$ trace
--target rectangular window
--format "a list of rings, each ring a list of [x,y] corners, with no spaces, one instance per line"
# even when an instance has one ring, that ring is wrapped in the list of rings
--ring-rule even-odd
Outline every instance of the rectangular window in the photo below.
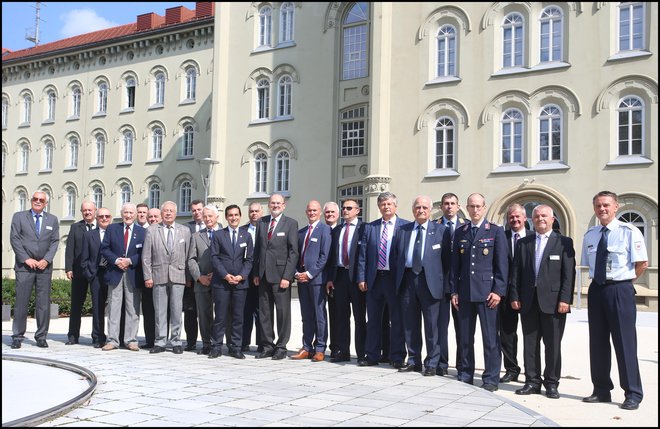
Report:
[[[354,109],[348,110],[341,113],[340,134],[340,156],[344,157],[355,156],[360,156],[365,154],[366,138],[366,121],[367,107],[360,107]]]
[[[633,4],[624,4],[620,5],[619,20],[619,50],[622,51],[644,49],[644,3],[635,3]]]
[[[345,80],[366,77],[368,68],[367,45],[367,25],[359,25],[357,26],[344,28],[343,37],[343,79]]]

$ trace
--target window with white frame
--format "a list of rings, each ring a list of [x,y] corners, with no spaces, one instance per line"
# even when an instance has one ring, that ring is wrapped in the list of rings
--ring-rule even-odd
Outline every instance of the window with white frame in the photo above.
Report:
[[[29,165],[29,153],[30,151],[28,143],[22,143],[20,146],[20,150],[18,167],[17,171],[20,173],[27,173]]]
[[[540,62],[563,61],[562,53],[563,39],[563,17],[562,10],[555,6],[546,7],[542,12],[540,18]]]
[[[121,158],[120,158],[122,162],[128,163],[132,162],[132,156],[134,140],[134,133],[130,130],[126,130],[123,132],[122,149],[121,154]]]
[[[182,145],[182,154],[181,152],[182,157],[192,157],[194,148],[194,129],[191,124],[187,124],[184,128],[183,134]]]
[[[196,89],[197,71],[194,66],[190,66],[186,68],[185,91],[185,100],[196,100]]]
[[[165,89],[165,74],[161,72],[157,72],[154,78],[154,104],[159,105],[164,105]]]
[[[80,145],[78,137],[69,137],[69,159],[68,168],[77,168],[78,162],[79,153],[79,149]]]
[[[24,96],[23,94],[23,109],[22,124],[30,124],[31,122],[31,116],[32,98],[29,94],[25,94]]]
[[[157,183],[151,183],[149,187],[149,206],[152,207],[160,207],[161,193],[161,189],[159,184]]]
[[[47,93],[46,115],[45,120],[48,121],[54,121],[55,119],[56,97],[55,91],[51,90]]]
[[[103,207],[103,199],[104,193],[102,187],[97,185],[93,187],[92,192],[92,198],[95,205],[99,208]]]
[[[44,209],[45,212],[49,212],[51,211],[51,207],[50,204],[52,200],[52,193],[49,189],[41,188],[43,189],[39,189],[46,194],[46,201],[47,201],[45,206]]]
[[[163,129],[157,126],[152,128],[151,151],[150,155],[150,159],[155,160],[159,160],[162,158],[163,140]]]
[[[74,218],[76,209],[76,193],[75,188],[71,187],[66,187],[66,197],[65,218]]]
[[[257,119],[265,119],[269,117],[270,91],[270,81],[266,78],[261,78],[257,83]]]
[[[339,201],[342,202],[347,199],[351,199],[356,201],[360,210],[358,217],[358,219],[363,220],[365,214],[362,209],[363,207],[363,186],[358,185],[341,188],[339,191]]]
[[[618,17],[618,43],[619,51],[623,51],[640,50],[645,48],[645,2],[621,2],[618,6],[619,10]]]
[[[7,149],[3,144],[2,149],[2,176],[4,176],[6,172],[6,163],[8,155]]]
[[[501,164],[517,164],[522,163],[523,147],[523,115],[518,109],[507,109],[502,116],[501,127]]]
[[[267,155],[262,152],[258,152],[255,156],[255,193],[267,193]]]
[[[356,2],[347,13],[342,23],[342,45],[343,49],[342,56],[342,79],[347,80],[366,77],[368,74],[368,34],[369,2]]]
[[[618,156],[637,155],[643,155],[643,149],[644,103],[640,98],[633,96],[622,98],[617,107],[618,149]]]
[[[17,198],[18,205],[17,209],[18,211],[22,211],[27,210],[27,200],[28,200],[26,192],[21,190],[22,191],[18,191]]]
[[[43,158],[43,170],[47,171],[51,171],[53,167],[54,145],[52,140],[46,140],[43,147],[44,151]]]
[[[79,86],[74,86],[72,89],[71,115],[72,118],[80,118],[81,107],[82,91]]]
[[[363,106],[342,111],[340,115],[340,157],[360,156],[365,154],[366,140],[366,128],[367,110],[366,106]]]
[[[191,182],[186,180],[181,183],[179,189],[179,202],[178,207],[189,207],[192,199],[192,186]]]
[[[2,127],[3,129],[7,128],[8,122],[9,106],[9,102],[7,98],[3,96],[2,101]]]
[[[132,77],[126,78],[126,108],[131,109],[135,107],[136,84],[136,80]]]
[[[120,196],[119,207],[121,207],[126,203],[132,202],[131,201],[132,189],[130,184],[126,183],[124,183],[120,185]]]
[[[272,21],[272,8],[266,4],[259,9],[259,34],[258,47],[271,47]]]
[[[276,156],[275,179],[275,192],[285,192],[289,191],[290,177],[290,154],[286,151],[280,151]]]
[[[94,166],[102,166],[104,163],[104,159],[106,140],[104,135],[99,133],[95,138],[95,153]]]
[[[617,214],[617,219],[622,222],[630,223],[639,229],[643,236],[646,237],[646,231],[648,230],[646,221],[643,216],[639,213],[635,211],[625,211]]]
[[[455,167],[454,161],[455,147],[455,128],[454,121],[448,117],[440,117],[436,123],[435,128],[435,133],[436,137],[435,142],[435,169],[454,169]]]
[[[562,113],[560,107],[553,105],[547,105],[541,109],[539,117],[539,161],[562,161]]]
[[[290,42],[294,40],[294,20],[295,6],[293,2],[286,2],[281,4],[280,11],[280,42]]]
[[[523,51],[524,23],[523,17],[518,13],[509,13],[504,19],[502,27],[503,35],[503,68],[512,67],[522,67],[524,63]]]
[[[100,82],[98,85],[98,94],[97,113],[105,114],[107,112],[108,92],[109,88],[107,82]]]
[[[290,116],[292,111],[291,104],[292,106],[292,81],[291,76],[285,75],[279,78],[278,85],[278,116]]]
[[[456,76],[456,43],[457,39],[456,34],[456,29],[450,25],[443,25],[438,29],[437,38],[437,62],[436,77],[445,77]]]

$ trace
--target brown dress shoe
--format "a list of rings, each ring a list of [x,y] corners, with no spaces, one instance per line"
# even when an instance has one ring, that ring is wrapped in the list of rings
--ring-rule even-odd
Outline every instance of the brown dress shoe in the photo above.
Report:
[[[311,360],[314,362],[317,362],[324,361],[325,357],[325,353],[321,352],[315,352]]]
[[[311,357],[310,352],[304,349],[302,349],[296,354],[291,356],[291,359],[295,359],[298,360],[303,359],[307,359]]]

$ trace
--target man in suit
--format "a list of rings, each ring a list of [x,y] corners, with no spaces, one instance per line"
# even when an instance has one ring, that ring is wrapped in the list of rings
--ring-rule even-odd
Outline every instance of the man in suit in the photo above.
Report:
[[[136,224],[146,229],[149,225],[148,218],[148,212],[149,208],[147,204],[143,203],[140,203],[136,205],[137,215],[136,220]]]
[[[302,340],[303,345],[299,352],[290,358],[295,359],[310,359],[314,362],[324,361],[328,332],[326,306],[326,294],[325,287],[327,274],[325,270],[331,246],[331,227],[320,221],[321,213],[321,206],[318,201],[312,200],[307,204],[306,213],[309,224],[298,231],[298,246],[300,255],[295,276],[297,283],[301,310],[303,335]]]
[[[361,366],[369,366],[378,365],[381,357],[382,321],[385,304],[389,310],[389,318],[391,323],[390,336],[390,351],[389,356],[392,366],[397,369],[403,368],[406,355],[405,339],[400,299],[397,295],[395,280],[394,263],[391,259],[391,246],[402,226],[411,222],[400,218],[396,215],[397,205],[397,196],[390,192],[383,192],[378,196],[377,203],[382,217],[366,225],[361,240],[358,263],[358,285],[360,290],[366,293],[367,316],[366,349],[366,359],[357,364]]]
[[[183,350],[180,340],[183,296],[188,274],[186,269],[186,265],[191,236],[189,228],[175,222],[177,211],[177,204],[171,201],[167,201],[161,205],[162,224],[152,224],[147,230],[142,257],[144,273],[145,287],[153,288],[154,308],[156,316],[156,335],[155,344],[150,353],[163,353],[168,342],[168,325],[170,325],[170,335],[169,340],[174,354],[181,354]],[[170,316],[168,324],[168,305],[169,304]]]
[[[142,308],[143,324],[145,335],[145,344],[139,346],[144,349],[149,349],[153,348],[156,334],[155,321],[155,313],[153,299],[153,288],[145,288],[142,289]],[[146,228],[155,223],[161,223],[162,220],[159,208],[150,208],[147,212],[147,224],[142,227]],[[140,217],[141,204],[137,204],[138,218]]]
[[[96,228],[84,232],[82,239],[81,267],[84,278],[89,282],[92,299],[92,336],[94,348],[100,348],[105,344],[107,339],[105,333],[105,311],[107,296],[107,286],[105,282],[105,274],[107,266],[107,260],[101,256],[101,244],[104,238],[107,228],[112,221],[112,216],[110,212],[107,208],[100,208],[96,213]]]
[[[510,302],[512,309],[520,311],[523,334],[525,378],[525,385],[514,392],[519,395],[539,394],[541,383],[545,386],[547,398],[559,399],[558,387],[561,371],[561,342],[566,322],[566,317],[572,303],[575,283],[575,253],[572,239],[552,231],[554,216],[553,210],[547,205],[540,205],[533,208],[532,217],[536,234],[531,233],[517,242],[511,275]],[[544,344],[545,368],[541,378],[541,354],[540,349],[541,339]]]
[[[448,331],[450,316],[453,320],[456,342],[456,364],[457,376],[459,379],[462,372],[460,349],[460,327],[457,310],[450,303],[451,299],[449,294],[446,292],[440,302],[440,308],[438,321],[439,325],[439,331],[438,335],[440,347],[440,357],[438,366],[436,369],[436,375],[441,376],[448,374],[449,360]],[[444,247],[451,253],[453,238],[456,229],[465,223],[464,219],[458,216],[460,207],[458,196],[453,193],[449,192],[444,194],[441,199],[441,209],[444,215],[437,221],[446,227]],[[451,264],[449,260],[443,267],[445,280],[447,281],[449,277],[449,272]]]
[[[358,270],[358,257],[361,238],[365,224],[357,218],[360,212],[359,203],[353,199],[347,199],[341,202],[343,225],[332,230],[332,241],[328,265],[328,280],[326,284],[326,293],[335,301],[334,310],[336,325],[338,352],[329,360],[334,363],[350,361],[351,329],[350,321],[352,308],[354,323],[354,340],[358,363],[365,359],[366,317],[366,304],[364,292],[360,291],[357,284]]]
[[[247,229],[240,227],[241,211],[238,205],[229,205],[224,212],[228,224],[227,228],[212,233],[211,250],[211,260],[213,273],[212,282],[213,300],[215,304],[215,318],[213,323],[212,348],[209,354],[208,358],[216,358],[222,355],[222,341],[226,334],[228,322],[232,324],[231,338],[227,343],[230,356],[239,359],[245,359],[242,349],[243,339],[242,340],[245,302],[249,285],[249,277],[253,264],[253,249],[252,238]]]
[[[474,337],[477,315],[480,322],[483,342],[485,369],[482,375],[483,388],[492,392],[498,389],[501,360],[501,353],[497,328],[497,307],[507,290],[508,274],[508,255],[505,236],[503,228],[492,223],[485,219],[486,207],[485,199],[482,194],[474,193],[467,198],[467,209],[471,221],[455,231],[451,256],[450,285],[452,304],[457,310],[460,322],[460,344],[463,363],[461,376],[458,380],[471,384],[473,383],[475,367],[474,352]]]
[[[67,279],[71,281],[71,307],[66,345],[73,345],[79,342],[82,309],[87,296],[87,291],[90,285],[88,281],[83,275],[81,263],[81,257],[83,246],[83,237],[84,233],[96,227],[96,207],[94,203],[90,201],[83,201],[80,209],[83,219],[71,225],[67,239],[65,255],[65,274]],[[98,332],[91,332],[95,343],[98,336]]]
[[[15,213],[12,219],[10,235],[10,241],[15,257],[16,293],[11,348],[16,349],[21,347],[27,325],[28,307],[33,288],[35,292],[35,315],[37,323],[37,329],[35,333],[36,346],[44,348],[49,347],[46,339],[49,327],[50,317],[50,298],[52,274],[52,264],[59,242],[59,222],[56,216],[44,211],[49,199],[48,195],[42,191],[35,191],[31,200],[31,209]]]
[[[335,316],[335,300],[334,295],[327,295],[326,292],[328,308],[329,341],[330,357],[333,358],[337,355],[339,349],[337,341],[337,332]],[[324,217],[324,221],[331,229],[332,232],[338,224],[339,225],[340,208],[336,202],[331,201],[325,203],[323,207]],[[325,267],[329,267],[332,259],[329,254],[328,262]]]
[[[196,344],[199,331],[196,298],[194,291],[194,284],[189,279],[185,286],[182,305],[184,316],[184,329],[186,333],[186,351],[194,351],[196,348]],[[191,235],[205,228],[205,225],[202,218],[202,214],[204,205],[204,201],[198,199],[191,201],[190,208],[193,219],[185,224],[190,230]]]
[[[135,205],[131,203],[124,203],[121,210],[122,223],[116,223],[108,226],[101,245],[101,254],[107,261],[105,280],[107,285],[108,301],[106,311],[108,317],[107,344],[101,348],[104,352],[119,348],[120,342],[120,329],[122,308],[124,304],[125,312],[124,335],[124,344],[131,351],[139,351],[137,336],[139,325],[139,313],[141,297],[141,289],[144,288],[141,256],[145,239],[145,229],[135,225],[136,209]]]
[[[211,236],[219,229],[217,221],[219,213],[215,205],[206,205],[202,212],[202,218],[205,224],[205,228],[192,234],[187,261],[188,270],[192,278],[198,315],[199,328],[203,344],[201,354],[208,355],[212,347],[213,313],[212,279],[213,269],[211,258]]]
[[[505,371],[505,375],[500,378],[500,383],[507,383],[513,381],[517,381],[520,371],[517,358],[518,350],[517,346],[518,340],[517,334],[519,313],[509,303],[505,297],[499,306],[499,327],[498,327]],[[525,227],[527,219],[525,208],[519,204],[512,204],[507,209],[507,222],[510,228],[505,231],[508,246],[509,278],[513,272],[513,265],[516,243],[521,239],[533,233]],[[511,282],[509,281],[508,289],[511,289]],[[508,292],[507,297],[511,294]]]
[[[448,263],[449,252],[444,241],[445,228],[442,224],[429,221],[432,207],[431,197],[419,195],[414,201],[412,209],[415,220],[402,226],[393,244],[393,254],[396,294],[400,299],[408,358],[408,362],[398,372],[421,371],[424,363],[424,376],[436,376],[436,369],[439,365],[440,349],[438,322],[441,302],[445,294],[444,265]],[[422,361],[422,316],[423,320],[425,342],[427,350],[426,358]]]
[[[148,212],[148,226],[153,224],[156,223],[161,223],[162,221],[161,213],[159,208],[150,208]]]
[[[270,215],[262,218],[258,224],[256,238],[255,255],[254,283],[259,289],[259,318],[263,336],[263,351],[255,357],[260,359],[270,357],[275,360],[284,359],[287,355],[287,344],[289,340],[291,331],[291,291],[290,284],[294,277],[299,255],[298,250],[297,238],[298,224],[296,220],[283,215],[286,205],[284,198],[281,194],[273,194],[269,199],[269,207]],[[273,305],[276,310],[278,338],[276,344],[273,322]]]
[[[262,333],[259,321],[259,300],[258,289],[253,281],[253,274],[251,273],[249,277],[249,286],[247,293],[243,315],[244,315],[242,341],[243,342],[241,352],[250,351],[253,325],[255,330],[255,341],[257,345],[257,353],[263,352],[262,339]],[[257,202],[252,202],[248,208],[248,216],[249,222],[242,227],[250,234],[254,245],[255,241],[257,225],[263,214],[263,210],[261,204]]]

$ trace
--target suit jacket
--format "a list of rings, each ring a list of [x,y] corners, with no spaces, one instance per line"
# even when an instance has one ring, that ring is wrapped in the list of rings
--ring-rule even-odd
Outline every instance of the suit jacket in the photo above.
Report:
[[[80,264],[83,247],[83,235],[87,232],[86,223],[83,219],[71,225],[67,239],[65,253],[65,272],[72,271],[74,275],[74,278],[83,276],[83,271]]]
[[[57,217],[49,213],[42,211],[40,235],[37,237],[35,222],[31,210],[14,213],[12,220],[10,235],[10,243],[15,255],[15,271],[31,271],[25,264],[25,260],[32,258],[38,261],[44,259],[49,262],[48,266],[43,272],[52,272],[52,263],[59,244],[59,222]]]
[[[199,231],[196,230],[196,222],[193,220],[190,221],[185,224],[190,230],[191,234],[191,235]],[[217,224],[219,229],[222,229],[223,227],[221,222],[218,222]],[[202,224],[202,228],[201,227],[200,231],[203,229],[207,229],[206,228],[204,224]]]
[[[350,244],[349,252],[349,266],[348,268],[349,280],[353,282],[357,282],[358,274],[358,262],[360,245],[366,223],[358,220],[355,227],[353,238]],[[336,277],[336,270],[340,263],[338,254],[340,246],[340,242],[341,232],[344,228],[344,224],[340,224],[331,230],[331,245],[328,263],[326,265],[327,281],[335,281]]]
[[[314,285],[325,285],[327,278],[327,273],[325,269],[328,261],[332,240],[330,227],[321,221],[319,221],[313,230],[309,240],[307,249],[304,255],[304,261],[299,259],[299,265],[303,265],[305,269],[312,277],[311,281],[307,284]],[[303,248],[308,229],[308,225],[298,230],[298,240],[299,252],[302,258]]]
[[[451,252],[445,246],[445,233],[449,231],[445,226],[436,222],[428,222],[428,229],[425,233],[425,238],[422,264],[427,285],[431,294],[435,299],[439,299],[443,298],[445,291],[445,285],[444,268],[443,263],[447,261],[447,256]],[[393,257],[395,261],[395,282],[397,293],[398,293],[403,282],[406,258],[409,249],[411,236],[413,231],[417,226],[417,222],[411,222],[402,226],[392,246],[394,253]]]
[[[187,260],[191,239],[190,229],[186,226],[174,222],[173,225],[174,229],[173,234],[173,248],[171,253],[167,248],[167,239],[168,229],[161,223],[150,225],[146,232],[144,249],[142,253],[142,258],[144,274],[144,280],[153,280],[154,285],[171,283],[180,284],[185,284],[189,276],[187,272]]]
[[[492,292],[496,293],[502,297],[506,296],[507,290],[509,265],[506,238],[503,228],[484,219],[473,240],[470,239],[471,222],[467,222],[455,231],[451,256],[451,265],[449,286],[451,294],[458,293],[459,300],[474,302],[485,302],[488,296]]]
[[[575,284],[575,269],[576,265],[574,248],[572,239],[561,235],[555,232],[551,232],[546,244],[540,264],[538,278],[536,274],[535,266],[536,256],[536,234],[528,235],[517,242],[513,267],[511,287],[509,301],[519,301],[521,305],[520,314],[526,314],[532,306],[535,284],[539,307],[542,312],[548,314],[556,314],[559,302],[572,304]]]
[[[298,225],[297,221],[282,214],[273,232],[271,240],[268,240],[268,232],[271,216],[268,215],[261,218],[257,225],[255,251],[255,275],[269,283],[274,284],[279,284],[282,279],[293,281],[299,256],[297,239]]]
[[[124,222],[111,224],[107,227],[101,247],[101,253],[107,262],[107,267],[105,275],[105,280],[108,285],[117,285],[121,280],[124,273],[120,268],[115,265],[115,260],[120,257],[130,258],[131,264],[126,273],[128,281],[136,288],[140,288],[144,287],[143,278],[143,266],[141,257],[145,240],[145,229],[139,226],[134,224],[132,228],[132,235],[128,246],[128,250],[124,250]]]
[[[246,289],[249,287],[248,278],[253,267],[253,263],[254,249],[251,236],[246,228],[239,227],[235,247],[231,241],[229,226],[215,232],[213,240],[211,244],[210,257],[213,273],[212,284],[223,284],[226,274],[237,275],[241,275],[244,280],[234,287],[237,289]]]
[[[105,271],[107,268],[107,260],[101,255],[101,248],[100,229],[96,228],[89,231],[84,231],[82,242],[82,252],[80,261],[80,265],[82,270],[82,274],[87,281],[91,282],[99,273],[101,277],[100,282],[105,285]],[[104,268],[100,270],[99,269],[102,265]]]
[[[208,228],[204,228],[197,232],[192,233],[187,260],[187,268],[193,280],[197,282],[201,275],[206,275],[213,272],[213,267],[211,261],[211,243],[208,236]],[[219,229],[215,234],[219,233]]]
[[[509,275],[507,293],[507,300],[510,291],[511,283],[511,277],[513,273],[514,254],[515,254],[513,247],[512,249],[512,244],[511,240],[514,233],[511,229],[506,229],[505,234],[507,241],[508,256],[509,266]],[[525,229],[525,237],[536,234],[534,232],[528,229]],[[523,237],[518,240],[520,241]]]
[[[443,215],[437,222],[445,226],[445,232],[443,244],[448,251],[445,256],[447,260],[443,260],[443,265],[445,280],[445,290],[447,296],[449,293],[449,273],[451,266],[451,252],[453,248],[453,241],[452,232],[448,225],[448,221]],[[456,224],[454,227],[454,231],[459,228],[467,222],[463,218],[457,217]]]
[[[361,240],[358,262],[358,282],[366,281],[368,288],[375,282],[377,268],[382,220],[382,217],[365,226]],[[397,216],[393,229],[392,242],[389,258],[389,264],[390,270],[394,272],[396,269],[396,262],[392,258],[393,254],[392,247],[396,241],[397,234],[402,226],[411,222]]]

